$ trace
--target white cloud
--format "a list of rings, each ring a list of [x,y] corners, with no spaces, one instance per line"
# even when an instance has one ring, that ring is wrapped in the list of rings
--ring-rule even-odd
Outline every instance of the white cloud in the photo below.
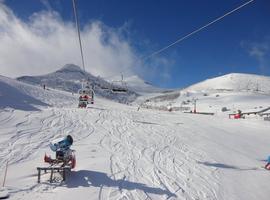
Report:
[[[262,60],[266,55],[269,49],[269,46],[265,43],[261,44],[259,43],[256,43],[252,44],[249,50],[249,54],[259,60]]]
[[[40,0],[40,1],[48,10],[52,10],[52,8],[48,0]]]
[[[260,42],[243,42],[242,45],[245,49],[246,48],[250,56],[256,59],[259,64],[260,71],[263,73],[265,73],[269,71],[270,67],[269,56],[270,58],[270,37],[266,37]]]
[[[4,5],[5,4],[0,2],[0,74],[6,76],[15,77],[23,75],[38,75],[52,72],[58,69],[68,63],[81,64],[80,54],[77,33],[73,22],[64,21],[58,13],[50,9],[46,11],[35,13],[31,16],[27,22],[23,21],[16,16],[11,9]],[[138,74],[143,74],[150,71],[154,73],[150,66],[145,64],[139,60],[140,55],[137,55],[127,39],[120,32],[127,31],[125,25],[117,29],[111,28],[98,21],[93,21],[83,27],[81,33],[85,60],[86,70],[95,75],[99,75],[105,77],[116,75],[123,73],[126,75],[137,73]],[[153,62],[166,70],[166,60],[164,59],[155,58]],[[42,3],[49,6],[46,0]]]

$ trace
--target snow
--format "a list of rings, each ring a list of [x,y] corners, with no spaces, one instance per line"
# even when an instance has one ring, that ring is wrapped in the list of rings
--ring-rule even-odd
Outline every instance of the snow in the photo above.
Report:
[[[248,91],[208,91],[208,96],[204,96],[204,91],[189,92],[187,96],[184,90],[176,99],[169,98],[162,101],[158,98],[150,104],[165,105],[170,102],[172,106],[178,104],[184,100],[198,98],[198,109],[208,110],[210,105],[217,112],[212,116],[187,114],[180,112],[171,112],[141,108],[138,112],[136,101],[133,106],[118,103],[97,96],[95,104],[86,109],[77,109],[77,96],[70,93],[52,89],[46,90],[39,86],[34,86],[1,76],[0,81],[0,181],[2,181],[6,162],[9,161],[8,173],[5,186],[10,194],[9,199],[64,199],[68,200],[81,199],[152,199],[225,200],[229,199],[268,200],[270,193],[268,186],[270,172],[262,168],[265,164],[269,152],[270,136],[269,131],[270,123],[257,116],[236,120],[228,119],[228,112],[221,112],[220,108],[224,106],[231,108],[247,110],[251,108],[259,110],[269,106],[270,98],[268,93]],[[37,172],[36,167],[46,165],[43,161],[44,153],[52,154],[49,148],[49,141],[70,134],[75,139],[72,148],[76,150],[77,168],[68,175],[66,182],[61,182],[58,175],[53,183],[49,183],[49,174],[42,175],[40,184],[37,183]],[[8,101],[15,98],[19,101]]]
[[[125,103],[129,103],[133,101],[137,98],[138,94],[134,91],[130,90],[124,93],[119,93],[116,95],[111,91],[112,87],[110,83],[99,77],[96,77],[91,74],[87,72],[82,70],[79,66],[72,64],[67,64],[55,72],[40,76],[28,76],[18,77],[17,80],[34,85],[42,86],[44,85],[49,88],[53,89],[57,89],[67,91],[71,93],[77,93],[79,89],[81,89],[82,80],[86,80],[90,82],[90,85],[93,85],[96,95],[105,98],[119,102]]]
[[[234,73],[206,80],[188,87],[184,89],[163,94],[153,97],[142,97],[140,98],[142,106],[143,107],[165,110],[170,107],[176,110],[188,111],[193,111],[195,107],[195,100],[196,102],[196,110],[199,112],[211,112],[217,115],[226,115],[229,113],[234,113],[240,110],[244,112],[259,111],[269,107],[270,97],[270,77],[247,74],[240,74]],[[228,112],[221,113],[223,107],[226,107]]]
[[[9,107],[22,110],[37,110],[41,106],[56,106],[60,107],[70,105],[70,102],[77,103],[77,96],[73,95],[69,93],[58,90],[52,89],[52,88],[44,90],[42,87],[38,87],[27,84],[20,82],[14,80],[0,75],[0,95],[1,99],[0,104],[0,108]],[[62,101],[63,97],[68,101]]]
[[[9,194],[7,190],[5,189],[7,188],[0,188],[0,199],[5,199],[9,197]]]
[[[206,80],[186,88],[185,91],[203,91],[220,90],[220,91],[224,90],[233,91],[258,91],[270,93],[270,87],[269,89],[270,81],[270,77],[258,75],[250,74],[232,73],[226,75]]]

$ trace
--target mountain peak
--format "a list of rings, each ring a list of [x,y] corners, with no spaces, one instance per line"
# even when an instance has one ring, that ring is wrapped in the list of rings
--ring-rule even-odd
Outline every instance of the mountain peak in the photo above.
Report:
[[[68,64],[64,65],[60,70],[57,71],[78,71],[82,72],[83,70],[78,66],[74,64]]]
[[[72,64],[67,64],[55,72],[41,76],[30,76],[18,77],[17,80],[36,85],[41,85],[45,84],[49,88],[58,89],[75,93],[81,88],[81,80],[87,80],[90,84],[94,86],[95,94],[99,95],[108,99],[124,103],[132,102],[137,98],[138,94],[131,90],[130,90],[125,93],[119,94],[115,94],[111,89],[111,84],[103,79],[96,77],[89,73],[82,70],[79,66]],[[121,89],[124,86],[120,86]]]

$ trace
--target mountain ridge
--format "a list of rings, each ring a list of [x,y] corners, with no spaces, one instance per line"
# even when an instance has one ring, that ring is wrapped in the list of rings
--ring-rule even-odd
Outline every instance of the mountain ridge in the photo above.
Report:
[[[67,64],[58,70],[54,72],[43,75],[37,76],[26,76],[18,77],[17,80],[30,84],[37,85],[44,85],[51,88],[58,89],[74,93],[77,93],[80,88],[81,90],[81,81],[85,80],[89,81],[94,88],[95,93],[99,96],[105,98],[110,99],[122,103],[128,103],[133,101],[139,96],[136,92],[128,90],[127,92],[123,93],[119,93],[117,94],[110,90],[112,84],[99,77],[96,77],[91,74],[87,72],[82,70],[79,66],[72,64]],[[107,88],[106,90],[103,88]]]
[[[209,90],[240,91],[259,91],[267,93],[270,93],[270,77],[268,76],[264,76],[255,74],[237,73],[230,73],[225,75],[207,79],[189,86],[183,89],[183,91],[201,91],[205,90],[205,91]]]

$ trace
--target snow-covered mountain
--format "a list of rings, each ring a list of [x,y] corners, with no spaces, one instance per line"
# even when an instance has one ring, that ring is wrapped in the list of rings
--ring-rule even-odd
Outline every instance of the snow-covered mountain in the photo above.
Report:
[[[81,86],[81,82],[83,79],[88,81],[94,86],[94,90],[97,95],[102,97],[120,102],[125,103],[131,102],[136,99],[138,95],[136,92],[129,90],[124,93],[114,93],[111,89],[112,85],[108,82],[87,72],[85,72],[78,66],[72,64],[68,64],[55,72],[40,76],[25,76],[17,78],[17,80],[27,83],[41,86],[45,84],[48,88],[53,88],[74,93],[77,93]]]
[[[214,78],[208,79],[206,80],[190,86],[185,89],[185,91],[209,91],[213,90],[222,91],[250,91],[266,93],[270,93],[270,77],[252,74],[235,73],[231,73],[223,76],[221,76]]]
[[[194,103],[196,100],[198,111],[213,112],[221,112],[222,108],[225,107],[229,110],[234,111],[239,109],[244,110],[248,110],[256,108],[259,109],[270,107],[270,77],[257,75],[233,73],[218,77],[209,79],[190,86],[182,90],[176,91],[146,99],[142,105],[146,107],[159,108],[166,109],[173,106],[175,109],[192,110],[194,109]]]

